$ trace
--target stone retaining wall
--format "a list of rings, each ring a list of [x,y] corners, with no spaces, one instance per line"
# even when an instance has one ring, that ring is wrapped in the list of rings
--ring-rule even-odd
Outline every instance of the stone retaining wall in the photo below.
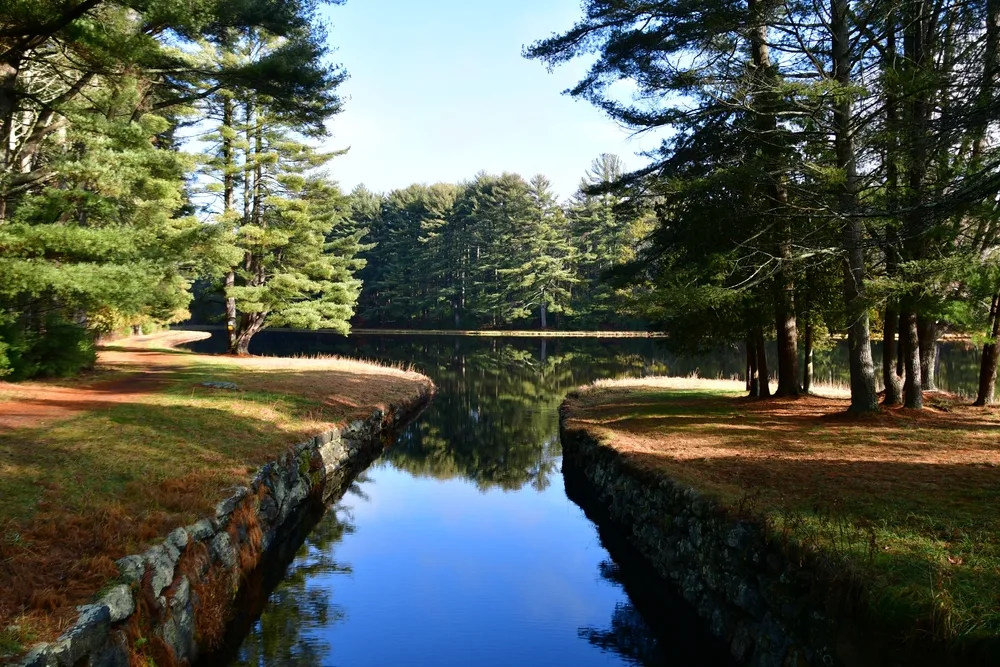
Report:
[[[22,667],[128,667],[131,654],[152,658],[159,667],[196,662],[199,652],[209,649],[206,633],[219,640],[242,580],[287,531],[311,502],[324,502],[337,495],[380,454],[398,427],[410,420],[425,406],[431,395],[429,391],[409,406],[374,411],[371,416],[294,446],[279,459],[264,466],[249,483],[218,504],[215,515],[174,531],[159,545],[116,561],[122,576],[92,604],[81,607],[78,622],[54,643],[37,645],[21,662]]]
[[[567,427],[564,413],[561,426],[564,473],[569,483],[586,486],[603,513],[627,534],[630,542],[709,624],[712,634],[724,642],[736,662],[757,667],[889,667],[919,665],[977,665],[1000,664],[989,660],[990,651],[976,649],[960,656],[932,642],[905,640],[881,632],[859,601],[856,587],[833,576],[818,556],[790,558],[795,549],[768,539],[760,522],[741,519],[697,491],[682,484],[633,468],[622,456],[581,429]]]

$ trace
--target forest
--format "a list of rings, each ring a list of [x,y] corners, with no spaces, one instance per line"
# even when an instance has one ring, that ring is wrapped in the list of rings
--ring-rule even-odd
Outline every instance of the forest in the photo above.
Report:
[[[826,3],[767,0],[588,0],[576,25],[525,47],[523,55],[553,69],[581,57],[593,62],[568,95],[592,103],[622,127],[663,137],[644,168],[628,173],[612,155],[595,160],[572,199],[559,203],[546,178],[482,173],[461,184],[415,185],[383,194],[360,188],[344,194],[323,169],[337,154],[319,149],[343,103],[336,92],[348,74],[336,64],[317,13],[325,1],[280,0],[168,2],[20,0],[0,8],[0,370],[9,379],[68,374],[94,361],[94,336],[182,321],[191,317],[192,284],[217,297],[219,320],[231,324],[229,351],[246,354],[251,337],[267,326],[346,331],[352,326],[406,328],[651,328],[667,332],[677,350],[744,344],[749,393],[786,396],[810,391],[812,351],[819,340],[846,334],[850,350],[852,410],[863,412],[898,403],[917,409],[933,383],[935,343],[943,333],[966,334],[983,349],[978,404],[993,402],[1000,329],[997,128],[1000,0],[830,0]],[[871,340],[899,341],[882,347],[877,371]]]
[[[650,210],[625,211],[622,196],[602,190],[625,176],[619,157],[607,153],[596,159],[582,179],[578,192],[564,206],[558,201],[547,178],[539,174],[528,181],[516,174],[481,174],[463,184],[415,185],[380,196],[360,186],[350,194],[351,218],[358,229],[368,230],[361,255],[367,264],[359,275],[363,283],[356,321],[359,326],[463,329],[504,328],[600,330],[643,327],[643,322],[624,316],[620,306],[622,294],[606,278],[635,259],[635,251],[653,226]]]

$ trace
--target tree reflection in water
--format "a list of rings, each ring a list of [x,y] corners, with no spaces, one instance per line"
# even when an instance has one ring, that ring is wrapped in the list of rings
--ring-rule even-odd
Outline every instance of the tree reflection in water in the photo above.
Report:
[[[281,583],[271,594],[265,609],[244,640],[232,665],[243,667],[323,667],[332,649],[323,639],[325,629],[346,619],[346,611],[330,600],[331,588],[316,583],[317,578],[338,574],[351,575],[351,565],[336,560],[336,545],[355,531],[348,509],[339,504],[330,508],[327,515],[314,527],[285,573]],[[362,475],[348,488],[348,492],[366,498],[360,484],[368,480]]]
[[[648,666],[664,664],[664,659],[654,634],[640,613],[630,601],[617,603],[611,617],[609,629],[585,627],[578,630],[579,636],[604,651],[612,651],[636,664]],[[601,561],[599,568],[602,578],[620,588],[624,589],[619,567],[611,561]]]
[[[433,336],[352,336],[348,339],[330,334],[264,332],[255,339],[254,353],[288,355],[325,353],[344,355],[413,366],[433,379],[439,389],[432,406],[385,455],[389,463],[416,476],[446,479],[461,477],[475,482],[483,491],[492,488],[515,490],[528,486],[541,490],[548,486],[562,452],[558,438],[558,407],[569,390],[599,378],[633,375],[699,373],[709,377],[738,375],[742,370],[743,360],[737,349],[707,355],[678,357],[667,352],[660,341],[645,339],[558,339]]]

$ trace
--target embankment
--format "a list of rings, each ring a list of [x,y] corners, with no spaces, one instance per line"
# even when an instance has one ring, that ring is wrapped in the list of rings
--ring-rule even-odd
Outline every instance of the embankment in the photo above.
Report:
[[[54,643],[36,646],[20,664],[27,666],[87,665],[91,667],[126,666],[132,658],[152,659],[158,667],[197,661],[199,654],[221,646],[235,611],[234,604],[241,586],[258,567],[265,567],[276,552],[288,552],[288,543],[301,538],[300,524],[316,512],[317,506],[341,495],[354,478],[378,456],[398,428],[414,417],[430,398],[430,390],[410,404],[375,411],[367,418],[324,433],[289,449],[284,455],[261,468],[251,481],[218,504],[214,515],[173,531],[164,541],[141,553],[116,561],[122,577],[93,603],[80,608],[79,620]]]
[[[701,396],[688,397],[674,407],[654,410],[647,406],[664,404],[660,394],[649,404],[628,393],[615,393],[613,407],[600,396],[583,405],[571,397],[562,409],[563,470],[567,485],[594,520],[625,536],[630,544],[701,617],[737,663],[758,666],[901,667],[915,665],[996,665],[996,641],[939,642],[916,624],[910,633],[901,633],[878,616],[865,593],[865,573],[845,570],[843,561],[820,549],[808,548],[764,518],[749,496],[746,503],[724,502],[667,471],[668,447],[658,450],[635,439],[641,429],[648,437],[683,443],[690,458],[694,432],[670,434],[669,423],[686,424],[693,429],[688,402],[704,400]],[[732,449],[714,463],[705,455],[687,459],[675,451],[671,465],[680,472],[687,465],[719,481],[723,462],[732,463]],[[717,414],[695,424],[699,430],[722,419],[732,428],[747,428],[741,413],[731,420]]]

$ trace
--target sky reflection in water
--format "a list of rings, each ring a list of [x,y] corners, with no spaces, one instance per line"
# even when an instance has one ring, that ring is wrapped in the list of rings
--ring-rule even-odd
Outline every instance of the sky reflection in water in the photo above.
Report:
[[[251,658],[242,664],[393,665],[623,664],[613,653],[602,653],[578,635],[581,628],[606,626],[618,606],[628,601],[619,589],[600,578],[600,562],[608,557],[581,511],[567,501],[560,487],[551,486],[543,492],[507,493],[497,490],[482,493],[469,482],[421,480],[383,463],[369,473],[370,481],[360,486],[371,500],[348,496],[331,520],[356,526],[340,543],[329,545],[339,562],[350,566],[313,573],[298,592],[300,599],[326,600],[331,608],[325,620],[299,629],[296,645],[259,663]],[[283,614],[282,601],[271,605],[244,650],[260,638],[267,642],[269,614]]]

